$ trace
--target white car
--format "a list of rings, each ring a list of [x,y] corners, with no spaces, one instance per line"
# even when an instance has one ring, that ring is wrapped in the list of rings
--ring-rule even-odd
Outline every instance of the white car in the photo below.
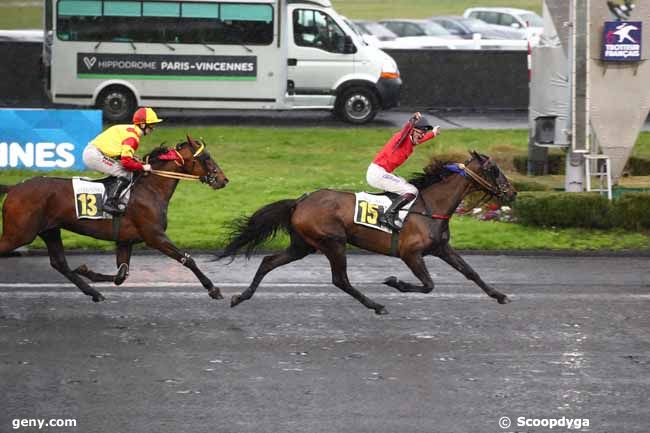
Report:
[[[543,32],[544,26],[542,18],[534,12],[528,10],[512,8],[488,7],[467,8],[462,16],[469,18],[477,18],[489,24],[503,26],[518,29],[525,31],[528,38],[535,45]]]
[[[431,21],[420,19],[390,19],[379,22],[400,37],[395,40],[381,45],[382,48],[401,48],[406,49],[429,48],[464,49],[475,49],[474,45],[472,41],[466,40],[457,35],[453,35],[446,29],[440,25]]]

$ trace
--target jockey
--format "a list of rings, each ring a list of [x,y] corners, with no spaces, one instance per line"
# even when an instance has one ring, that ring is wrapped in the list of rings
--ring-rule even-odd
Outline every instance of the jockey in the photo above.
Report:
[[[133,117],[133,124],[115,125],[105,130],[88,144],[83,153],[83,161],[87,167],[115,177],[115,182],[108,186],[103,210],[117,216],[124,211],[119,206],[119,198],[122,192],[131,182],[132,172],[138,171],[151,172],[151,166],[140,162],[134,157],[142,135],[148,135],[152,133],[156,123],[162,122],[151,108],[138,108]]]
[[[401,177],[393,174],[394,170],[405,162],[413,151],[414,146],[436,137],[440,132],[440,126],[432,127],[426,118],[422,117],[420,113],[416,112],[403,127],[401,131],[392,136],[377,155],[369,166],[367,172],[367,182],[372,187],[399,194],[399,196],[390,206],[380,218],[380,222],[395,230],[400,230],[395,223],[395,218],[402,207],[414,199],[418,192],[417,188]]]

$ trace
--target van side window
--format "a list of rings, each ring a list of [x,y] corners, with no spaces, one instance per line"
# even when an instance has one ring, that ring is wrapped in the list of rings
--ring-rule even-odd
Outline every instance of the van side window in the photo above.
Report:
[[[131,0],[59,0],[57,4],[57,34],[60,40],[69,41],[138,42],[150,43],[231,44],[269,45],[273,42],[274,36],[273,31],[274,25],[272,5],[265,4],[205,2],[206,3],[172,1],[168,2]]]
[[[335,21],[328,15],[319,11],[307,9],[297,9],[293,13],[294,43],[299,46],[318,48],[327,51],[337,53],[345,53],[345,34]]]

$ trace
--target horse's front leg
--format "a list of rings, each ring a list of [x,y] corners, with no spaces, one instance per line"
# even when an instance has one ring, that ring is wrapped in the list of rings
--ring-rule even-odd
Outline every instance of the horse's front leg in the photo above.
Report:
[[[402,292],[430,293],[434,288],[434,283],[424,262],[421,251],[410,251],[401,257],[406,265],[410,268],[413,273],[423,284],[422,286],[414,285],[400,280],[394,276],[388,277],[383,283]]]
[[[93,282],[112,282],[116,285],[120,285],[125,281],[129,274],[129,267],[132,248],[132,243],[118,243],[116,252],[117,266],[118,269],[116,275],[110,275],[98,273],[91,270],[84,264],[73,270],[73,272],[86,278]]]
[[[501,304],[506,304],[510,302],[508,296],[494,289],[484,282],[477,273],[473,270],[469,264],[464,261],[456,251],[447,244],[441,248],[438,256],[454,268],[460,272],[468,279],[473,281],[483,289],[487,295],[497,300]]]
[[[147,245],[160,251],[166,255],[172,258],[191,270],[199,280],[203,286],[208,292],[209,296],[214,299],[223,299],[220,289],[214,286],[210,279],[203,274],[199,269],[190,254],[179,250],[166,235],[163,230],[153,230],[153,229],[140,234]]]

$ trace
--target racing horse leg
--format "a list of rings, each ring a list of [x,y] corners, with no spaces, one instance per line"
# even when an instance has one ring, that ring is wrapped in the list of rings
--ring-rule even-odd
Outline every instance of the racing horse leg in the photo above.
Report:
[[[154,248],[171,258],[177,261],[192,271],[199,280],[203,286],[208,292],[209,296],[214,299],[223,299],[220,289],[213,284],[210,279],[201,272],[197,266],[194,260],[189,253],[184,253],[178,249],[162,230],[154,226],[142,231],[141,234],[144,241],[149,247]]]
[[[108,275],[95,272],[91,270],[84,264],[72,271],[86,278],[93,282],[112,282],[116,285],[120,285],[125,281],[129,274],[129,268],[132,249],[132,243],[118,243],[116,252],[117,266],[118,270],[116,275]]]
[[[460,272],[468,279],[473,281],[483,289],[487,295],[497,300],[501,304],[506,304],[512,301],[504,294],[494,289],[484,282],[477,273],[473,270],[469,264],[464,261],[456,251],[447,244],[442,247],[437,255],[443,260]]]
[[[231,307],[234,307],[244,301],[250,299],[254,295],[256,290],[264,277],[267,274],[276,268],[301,259],[316,251],[295,233],[291,233],[291,242],[288,248],[282,252],[264,257],[258,269],[250,286],[243,292],[239,295],[233,295],[231,299]]]
[[[426,268],[421,251],[408,251],[402,258],[405,264],[410,268],[413,273],[423,284],[422,286],[414,285],[400,280],[394,276],[388,277],[383,283],[404,293],[410,292],[425,293],[430,293],[434,288],[434,283],[427,268]]]
[[[64,253],[63,242],[62,244],[60,229],[52,229],[38,234],[46,244],[52,267],[58,271],[77,286],[84,294],[91,296],[94,302],[99,302],[105,300],[104,296],[86,283],[82,278],[69,268]]]
[[[369,309],[374,309],[376,314],[389,314],[384,306],[377,303],[367,297],[351,285],[347,273],[347,259],[345,251],[345,238],[339,239],[331,237],[319,243],[319,248],[326,256],[330,263],[332,274],[332,280],[333,284],[356,299]]]

